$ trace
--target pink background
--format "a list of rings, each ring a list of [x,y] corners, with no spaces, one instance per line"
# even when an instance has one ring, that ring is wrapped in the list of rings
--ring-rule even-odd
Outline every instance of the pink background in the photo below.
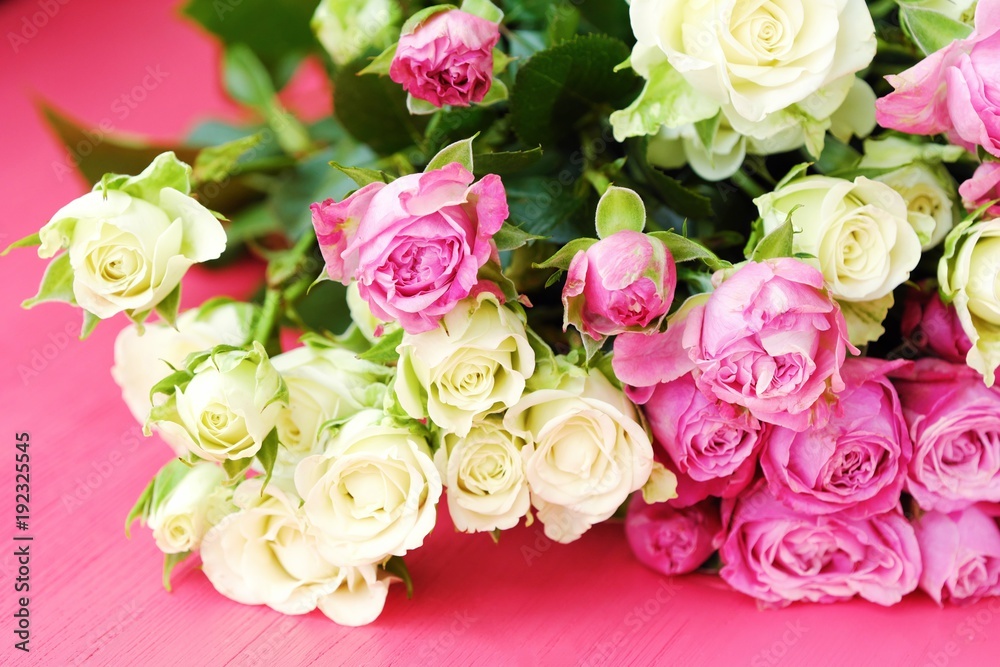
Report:
[[[890,610],[863,602],[765,611],[708,575],[666,579],[644,569],[630,557],[620,525],[599,526],[571,546],[550,543],[537,526],[506,532],[498,546],[487,536],[456,535],[444,514],[425,547],[407,558],[417,589],[412,601],[394,586],[381,619],[366,628],[342,629],[318,614],[288,618],[266,608],[243,607],[218,595],[197,568],[184,567],[175,574],[175,591],[168,595],[160,586],[161,559],[147,530],[126,541],[122,528],[125,514],[152,474],[171,456],[159,441],[142,439],[110,376],[113,338],[124,321],[105,322],[86,343],[78,342],[79,312],[52,303],[24,312],[16,304],[33,294],[45,265],[26,249],[0,259],[0,387],[2,498],[0,520],[0,663],[41,665],[402,664],[602,664],[653,663],[692,665],[995,665],[1000,648],[1000,601],[940,610],[921,593]],[[119,131],[141,132],[165,140],[181,135],[206,116],[236,117],[220,92],[215,46],[174,14],[175,1],[18,0],[0,5],[0,105],[1,246],[37,230],[57,208],[84,191],[84,184],[53,166],[68,158],[36,117],[32,98],[49,99],[95,128],[107,118]],[[13,497],[14,433],[30,431],[32,463],[31,653],[13,650]],[[192,272],[184,285],[187,307],[219,292],[244,296],[260,267],[247,265],[223,275]],[[164,79],[125,118],[115,100],[140,85],[148,67],[159,67]],[[15,53],[7,34],[20,32],[45,3],[59,10]],[[310,106],[323,108],[324,97],[307,83],[299,90]]]

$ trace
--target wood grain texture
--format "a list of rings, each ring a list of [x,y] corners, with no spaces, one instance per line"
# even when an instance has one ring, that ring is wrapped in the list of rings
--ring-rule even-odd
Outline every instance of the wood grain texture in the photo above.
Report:
[[[1000,644],[1000,602],[941,610],[921,594],[890,610],[862,602],[764,611],[711,576],[664,579],[642,568],[629,555],[620,524],[597,527],[574,545],[552,545],[537,526],[507,532],[497,546],[486,536],[456,535],[444,514],[425,547],[408,558],[417,589],[412,601],[394,586],[382,618],[366,628],[342,629],[318,614],[288,618],[268,609],[242,606],[220,597],[195,566],[178,570],[172,595],[160,588],[160,558],[147,531],[139,529],[130,542],[122,534],[124,515],[149,478],[171,455],[159,441],[141,438],[110,376],[113,338],[123,321],[104,323],[86,344],[65,336],[66,329],[78,331],[78,313],[62,305],[44,305],[25,313],[15,305],[33,292],[44,266],[29,250],[0,259],[0,468],[4,502],[0,504],[0,663],[7,665],[437,665],[592,665],[647,664],[696,665],[878,665],[994,665]],[[117,129],[150,132],[163,139],[178,135],[206,114],[234,116],[218,91],[214,46],[174,16],[173,0],[137,3],[70,0],[19,52],[0,44],[0,96],[4,105],[0,134],[0,181],[3,193],[2,246],[36,229],[59,207],[84,188],[52,166],[66,157],[36,120],[28,95],[40,93],[95,125],[108,117]],[[30,431],[32,460],[32,651],[26,655],[13,649],[13,433]],[[190,306],[220,291],[241,296],[260,268],[249,264],[222,276],[195,271],[185,285],[185,303]],[[123,119],[112,112],[113,101],[139,83],[146,67],[159,65],[170,75]],[[20,0],[0,5],[0,35],[17,30],[39,8],[35,0]]]

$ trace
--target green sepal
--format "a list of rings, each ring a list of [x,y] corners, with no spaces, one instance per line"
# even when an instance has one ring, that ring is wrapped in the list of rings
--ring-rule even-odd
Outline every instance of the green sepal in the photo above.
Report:
[[[73,285],[74,276],[68,253],[64,253],[54,258],[49,264],[44,272],[38,292],[35,296],[22,302],[21,306],[26,309],[30,309],[39,303],[51,301],[57,301],[75,304]]]
[[[194,375],[190,370],[184,369],[174,371],[174,372],[159,381],[151,388],[150,395],[151,402],[156,395],[160,394],[170,396],[174,395],[177,389],[186,387]]]
[[[765,260],[783,257],[792,257],[793,251],[794,228],[792,224],[792,215],[794,209],[789,214],[785,222],[761,239],[748,259],[755,262],[760,262]]]
[[[180,282],[168,295],[155,306],[155,312],[168,324],[175,329],[177,328],[176,321],[180,303],[181,286]]]
[[[264,136],[262,131],[215,146],[206,147],[200,151],[193,165],[192,181],[195,187],[203,183],[223,181],[233,175],[240,160],[247,154],[255,150],[262,141]]]
[[[645,226],[646,218],[646,211],[645,206],[641,198],[635,191],[625,188],[610,186],[602,195],[597,206],[596,215],[596,228],[598,237],[604,239],[619,231],[629,230],[637,232],[642,232]]]
[[[695,241],[671,231],[664,232],[652,232],[647,235],[659,240],[664,243],[671,254],[675,262],[679,263],[696,260],[700,260],[713,271],[731,268],[732,264],[725,260],[720,259],[716,254]]]
[[[442,168],[447,165],[456,162],[460,164],[471,173],[474,169],[474,161],[472,147],[472,143],[479,136],[478,132],[470,138],[458,141],[447,146],[440,150],[428,163],[424,171],[426,172]]]
[[[171,575],[174,568],[190,556],[191,551],[164,555],[163,576],[163,586],[167,592],[172,592],[171,581]]]
[[[504,12],[498,7],[488,0],[463,0],[460,7],[461,11],[474,15],[496,24],[501,23],[504,17]]]
[[[370,349],[358,356],[359,359],[377,364],[390,364],[398,362],[399,358],[399,354],[397,350],[402,341],[404,332],[401,328],[392,332],[384,334]]]
[[[94,330],[100,321],[100,318],[89,311],[83,309],[83,320],[81,326],[81,330],[79,338],[81,340],[87,339]]]
[[[414,97],[412,94],[408,94],[406,100],[406,108],[411,115],[423,116],[433,114],[440,110],[438,107],[427,101]]]
[[[578,252],[585,251],[591,246],[597,242],[597,239],[589,238],[580,238],[569,242],[548,259],[540,263],[534,263],[533,267],[538,269],[553,268],[557,268],[563,271],[568,270],[571,262]]]
[[[39,234],[37,233],[32,234],[10,244],[0,253],[0,257],[7,255],[12,250],[16,248],[40,246],[41,242]]]
[[[403,558],[398,556],[391,556],[381,568],[386,572],[397,577],[404,583],[406,590],[408,599],[412,599],[413,595],[413,585],[412,578]]]
[[[493,240],[498,250],[503,251],[513,250],[521,247],[533,241],[540,240],[545,240],[549,237],[532,234],[508,222],[504,222],[500,230],[493,236]]]
[[[509,99],[509,91],[505,83],[498,78],[494,78],[488,91],[481,101],[477,104],[481,106],[489,106]]]
[[[245,479],[245,474],[252,464],[253,457],[238,459],[227,459],[222,464],[227,476],[226,484],[230,485],[238,483]]]
[[[503,273],[502,269],[496,262],[490,261],[481,267],[478,273],[478,279],[492,282],[498,287],[508,302],[512,304],[519,301],[518,289],[514,283],[507,275]]]
[[[805,163],[801,163],[791,168],[786,174],[777,184],[774,188],[774,191],[777,191],[800,177],[804,176],[813,163],[807,162]]]
[[[365,67],[356,73],[357,76],[372,74],[383,76],[388,75],[392,61],[397,51],[398,43],[394,43],[377,56]]]
[[[264,471],[264,480],[261,487],[261,496],[263,496],[265,488],[271,479],[278,452],[279,442],[277,428],[273,428],[265,438],[259,450],[256,455],[262,466]]]
[[[179,459],[172,459],[159,470],[142,492],[126,518],[125,525],[125,533],[127,538],[131,537],[130,533],[132,525],[137,518],[144,524],[151,512],[163,502],[188,472],[189,468]]]
[[[413,33],[421,24],[425,22],[434,15],[442,12],[457,9],[455,5],[436,5],[424,9],[413,14],[403,25],[401,29],[401,36]]]
[[[939,50],[955,41],[968,38],[972,31],[972,27],[936,11],[912,5],[908,2],[900,2],[899,18],[901,26],[915,44],[927,55]]]
[[[698,138],[705,150],[710,151],[714,145],[716,136],[721,123],[722,114],[721,109],[716,115],[711,118],[701,120],[694,123],[694,127]]]

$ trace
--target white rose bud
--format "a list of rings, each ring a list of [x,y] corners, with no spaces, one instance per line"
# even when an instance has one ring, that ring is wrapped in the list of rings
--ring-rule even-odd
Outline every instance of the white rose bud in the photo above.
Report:
[[[524,441],[512,435],[494,418],[475,423],[465,438],[450,434],[443,434],[441,446],[435,453],[434,460],[445,482],[449,513],[456,529],[463,532],[483,532],[513,528],[527,512],[530,506],[529,491],[520,449]]]
[[[280,445],[274,474],[293,474],[295,464],[304,457],[322,452],[321,427],[330,420],[343,420],[365,409],[381,407],[384,402],[386,382],[393,372],[388,368],[358,359],[356,353],[345,349],[317,344],[308,344],[271,358],[272,365],[282,375],[289,392],[288,407],[282,410],[277,420],[278,436]]]
[[[172,420],[184,428],[191,440],[189,447],[191,453],[206,460],[219,462],[251,458],[260,450],[268,436],[275,427],[282,408],[287,404],[287,391],[280,376],[268,359],[262,346],[255,342],[252,351],[236,350],[214,355],[199,365],[187,386],[176,390],[176,414]]]
[[[938,245],[953,227],[958,217],[957,196],[953,180],[950,184],[944,178],[951,179],[945,170],[944,176],[927,165],[919,163],[913,164],[874,178],[888,185],[900,194],[906,203],[909,214],[908,218],[919,238],[922,250],[928,250]]]
[[[194,264],[218,258],[226,247],[226,234],[221,224],[210,211],[189,195],[191,167],[177,160],[173,153],[163,153],[137,177],[111,176],[96,185],[94,190],[60,209],[39,232],[41,243],[37,254],[44,258],[53,257],[64,247],[69,253],[54,260],[50,270],[60,261],[59,273],[72,276],[72,294],[77,304],[102,320],[123,311],[136,318],[158,306],[177,288],[184,274]],[[48,289],[44,282],[39,297]]]
[[[342,66],[363,55],[369,46],[375,45],[381,48],[389,45],[398,35],[398,30],[394,34],[390,28],[398,21],[401,12],[395,0],[321,0],[313,16],[311,24],[317,38],[336,64]]]
[[[938,279],[942,296],[953,303],[963,328],[972,344],[966,359],[967,365],[983,374],[986,385],[993,386],[1000,361],[1000,218],[979,222],[967,221],[955,228],[945,240],[945,253],[938,265]]]
[[[223,485],[226,477],[225,472],[215,464],[204,462],[189,468],[181,479],[159,504],[150,508],[145,524],[152,530],[158,548],[165,554],[178,554],[197,550],[203,537],[210,527],[220,521],[228,512],[227,507],[233,491]]]
[[[148,323],[140,335],[137,325],[127,325],[117,336],[114,347],[114,364],[111,369],[112,377],[122,390],[122,397],[135,419],[142,424],[146,423],[152,407],[150,392],[154,385],[172,372],[171,367],[179,368],[190,354],[210,349],[220,344],[239,345],[246,339],[253,316],[253,305],[237,302],[212,304],[186,311],[177,318],[176,329],[163,322]],[[155,429],[179,457],[187,452],[190,440],[183,429],[168,429]]]
[[[393,555],[400,556],[420,546],[436,522],[436,505],[442,491],[440,475],[434,466],[427,442],[407,429],[383,422],[383,412],[374,410],[362,412],[350,419],[331,440],[324,455],[309,456],[300,462],[295,473],[295,488],[304,501],[303,512],[321,536],[320,551],[328,560],[344,565],[356,565],[381,561]]]
[[[201,555],[205,574],[219,593],[237,602],[254,605],[264,604],[284,614],[304,614],[318,608],[328,617],[341,625],[358,626],[372,622],[381,614],[391,578],[371,563],[349,568],[327,561],[318,550],[315,534],[298,505],[300,500],[271,482],[262,493],[260,478],[254,478],[241,483],[234,495],[233,501],[239,509],[209,531],[202,544]]]
[[[525,439],[526,443],[522,450],[532,502],[549,538],[564,543],[577,539],[594,524],[610,518],[632,492],[642,488],[647,482],[653,468],[653,451],[648,435],[638,421],[639,417],[635,408],[599,371],[595,370],[585,377],[566,376],[561,387],[554,389],[543,389],[526,394],[519,403],[507,412],[503,422],[510,432]]]
[[[830,293],[840,301],[847,321],[851,342],[858,345],[877,338],[884,332],[881,324],[892,301],[892,291],[907,279],[921,257],[921,243],[909,219],[909,212],[902,196],[886,184],[860,176],[853,181],[825,176],[805,176],[754,200],[760,212],[765,234],[774,231],[791,216],[796,232],[793,239],[794,252],[812,255],[806,261],[822,271]]]
[[[405,334],[399,348],[400,354],[395,391],[401,407],[414,419],[428,418],[438,428],[463,436],[468,433],[474,421],[515,404],[523,393],[526,380],[534,371],[535,357],[527,337],[524,322],[512,311],[501,305],[494,294],[483,293],[478,296],[462,301],[444,318],[440,327],[431,331],[415,335]]]

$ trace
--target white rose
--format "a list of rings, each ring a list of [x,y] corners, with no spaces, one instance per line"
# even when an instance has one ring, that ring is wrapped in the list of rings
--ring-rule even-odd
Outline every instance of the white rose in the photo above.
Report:
[[[363,54],[370,45],[386,46],[399,34],[391,35],[390,27],[398,21],[400,12],[395,0],[321,0],[312,18],[312,28],[318,39],[337,65],[345,65]]]
[[[152,530],[157,547],[165,554],[178,554],[197,550],[205,534],[211,526],[219,522],[227,512],[228,501],[233,491],[223,485],[226,475],[222,468],[212,463],[200,463],[185,471],[183,477],[158,504],[150,508],[146,523]]]
[[[512,311],[501,305],[493,294],[485,293],[458,303],[437,329],[416,335],[406,334],[399,348],[400,354],[395,391],[401,407],[414,419],[428,418],[438,428],[464,436],[471,428],[473,421],[515,404],[524,392],[526,379],[534,373],[535,357],[527,337],[524,322]]]
[[[532,502],[549,538],[559,542],[570,542],[578,538],[591,526],[612,516],[630,494],[646,485],[652,469],[653,453],[649,438],[642,426],[634,406],[597,370],[584,377],[566,377],[561,388],[543,389],[526,394],[519,403],[507,412],[503,422],[510,432],[525,439],[526,443],[522,450]]]
[[[316,538],[298,505],[300,500],[272,483],[261,493],[261,479],[255,478],[241,483],[232,499],[239,509],[210,530],[203,540],[201,554],[204,572],[219,593],[237,602],[254,605],[264,604],[284,614],[305,614],[317,608],[340,625],[359,626],[375,621],[383,609],[390,581],[389,577],[372,563],[355,567],[338,566],[325,559],[318,550]]]
[[[320,550],[330,561],[345,565],[356,565],[383,560],[392,555],[400,556],[420,546],[436,522],[436,506],[442,490],[440,475],[434,466],[426,441],[405,428],[382,423],[384,415],[381,411],[372,410],[359,413],[348,421],[331,440],[324,454],[307,457],[300,462],[295,473],[295,487],[304,501],[303,509],[307,518],[321,536]]]
[[[279,414],[287,402],[284,385],[280,376],[270,363],[261,345],[255,342],[252,352],[238,350],[214,356],[199,365],[187,386],[176,390],[176,423],[183,427],[191,439],[189,446],[191,453],[206,460],[218,462],[251,458],[260,450],[266,438],[276,426]]]
[[[650,51],[660,54],[698,92],[722,106],[729,119],[740,118],[752,123],[761,122],[770,114],[802,102],[828,86],[867,67],[876,53],[875,28],[864,0],[638,0],[632,0],[630,13],[633,30],[637,39],[633,62],[651,61]],[[843,96],[832,104],[831,112],[843,102]]]
[[[105,190],[100,182],[94,190],[60,209],[39,232],[41,243],[37,254],[42,258],[52,257],[62,248],[68,248],[68,261],[73,273],[72,289],[76,303],[102,320],[123,311],[136,315],[150,311],[175,290],[189,267],[194,264],[218,258],[226,247],[226,234],[221,224],[209,210],[190,196],[190,167],[178,161],[172,153],[163,153],[137,177],[113,177]]]
[[[520,450],[524,442],[507,432],[497,418],[476,422],[465,437],[449,434],[443,434],[441,446],[435,453],[434,460],[446,484],[449,513],[456,529],[463,532],[483,532],[513,528],[527,512],[530,506],[529,491]]]
[[[358,283],[354,281],[346,289],[346,301],[353,323],[367,341],[373,344],[378,342],[379,338],[387,332],[399,326],[384,322],[376,317],[371,311],[369,304],[359,293]]]
[[[747,152],[747,143],[746,138],[733,130],[728,123],[720,121],[719,127],[710,146],[706,146],[699,136],[693,123],[675,129],[664,126],[659,133],[650,139],[647,154],[648,163],[667,169],[677,168],[687,164],[702,178],[713,181],[723,180],[732,176],[742,165]]]
[[[979,222],[967,221],[956,227],[946,238],[944,255],[938,265],[938,279],[942,296],[952,301],[964,330],[972,344],[966,359],[967,365],[983,374],[986,385],[993,386],[1000,361],[1000,218]]]
[[[900,194],[906,203],[909,214],[908,218],[919,238],[922,250],[928,250],[938,245],[953,227],[957,217],[957,199],[953,181],[948,189],[940,174],[930,167],[921,163],[913,164],[874,178],[888,185]]]
[[[163,322],[146,324],[141,335],[136,325],[132,324],[122,329],[116,339],[114,347],[114,364],[111,369],[112,377],[122,390],[122,397],[135,419],[142,424],[146,423],[152,406],[150,392],[154,385],[172,372],[171,367],[180,368],[188,355],[210,349],[220,344],[239,345],[245,340],[249,332],[254,310],[250,303],[228,302],[190,310],[180,315],[176,322],[176,329]],[[190,440],[182,429],[172,429],[156,429],[171,448],[179,455],[186,454]]]
[[[272,364],[284,380],[289,392],[288,407],[282,410],[277,421],[278,434],[280,445],[274,474],[293,473],[294,467],[303,457],[322,452],[321,428],[328,421],[345,419],[363,410],[383,406],[386,389],[385,383],[393,372],[388,368],[358,359],[356,353],[337,347],[308,344],[271,358]]]

